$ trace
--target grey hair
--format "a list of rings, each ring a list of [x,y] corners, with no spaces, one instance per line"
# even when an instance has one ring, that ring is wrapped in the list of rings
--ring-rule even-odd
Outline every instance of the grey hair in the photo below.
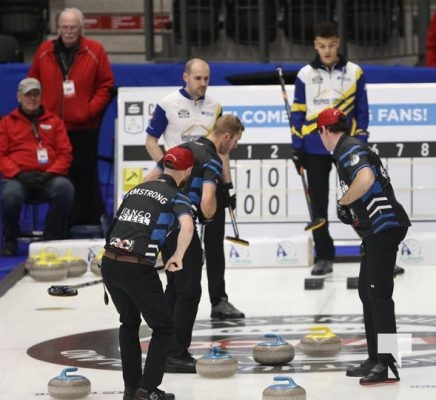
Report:
[[[79,24],[81,28],[81,32],[84,33],[85,22],[85,18],[83,12],[79,9],[75,7],[69,7],[71,8],[66,8],[59,13],[58,21],[67,13],[75,13],[79,20]]]

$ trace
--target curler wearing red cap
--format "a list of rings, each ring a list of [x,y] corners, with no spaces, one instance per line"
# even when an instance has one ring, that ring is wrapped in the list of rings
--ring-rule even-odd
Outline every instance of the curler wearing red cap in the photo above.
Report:
[[[341,119],[346,117],[344,113],[341,110],[333,108],[329,108],[324,110],[318,115],[317,123],[317,127],[319,128],[323,126],[327,126],[335,124],[337,124]]]
[[[170,169],[177,170],[184,170],[189,168],[194,165],[194,158],[191,150],[187,148],[177,146],[170,149],[164,154],[163,161],[165,167]]]

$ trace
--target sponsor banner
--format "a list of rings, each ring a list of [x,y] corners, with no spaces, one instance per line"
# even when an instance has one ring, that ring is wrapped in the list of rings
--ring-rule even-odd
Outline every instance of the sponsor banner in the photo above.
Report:
[[[246,128],[239,145],[231,155],[231,171],[237,197],[236,217],[242,232],[245,225],[250,234],[243,238],[250,241],[256,237],[265,237],[265,227],[271,225],[285,237],[301,233],[308,220],[307,205],[301,181],[290,158],[290,146],[291,138],[288,119],[279,85],[258,86],[211,86],[208,90],[209,95],[221,101],[224,113],[233,113],[241,118]],[[404,207],[414,225],[425,231],[432,230],[436,220],[436,187],[433,180],[436,167],[436,84],[367,84],[370,107],[370,147],[382,157],[398,199]],[[180,87],[156,87],[120,88],[118,94],[118,114],[115,163],[115,208],[119,205],[125,192],[141,181],[155,163],[150,160],[145,149],[145,130],[156,106],[163,97]],[[356,238],[354,231],[341,225],[336,216],[337,180],[333,170],[330,181],[329,210],[329,223],[335,239],[352,240]],[[289,99],[293,98],[293,86],[287,85]],[[230,222],[227,218],[226,233],[232,235]]]
[[[301,235],[299,236],[292,236],[288,238],[260,238],[250,239],[250,246],[245,246],[226,241],[225,242],[226,266],[241,267],[245,266],[256,267],[276,267],[280,266],[285,267],[301,267],[313,264],[313,244],[312,237],[308,235]]]
[[[434,233],[410,233],[402,243],[400,244],[397,259],[399,265],[432,265],[436,264],[436,254],[434,250],[436,245],[436,237]]]

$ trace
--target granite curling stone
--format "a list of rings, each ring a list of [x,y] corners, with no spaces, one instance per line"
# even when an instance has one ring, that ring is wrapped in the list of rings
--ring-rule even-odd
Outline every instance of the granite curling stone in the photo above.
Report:
[[[58,258],[63,263],[67,270],[67,277],[77,277],[81,276],[86,273],[88,267],[88,263],[83,259],[79,257],[71,255],[71,250],[67,248],[66,255]]]
[[[324,326],[317,326],[309,328],[312,332],[320,332],[318,333],[308,334],[302,338],[299,344],[300,350],[305,354],[309,356],[320,357],[331,357],[337,354],[341,349],[341,339],[331,331],[328,327]]]
[[[35,263],[43,258],[46,259],[55,259],[59,256],[57,254],[51,251],[48,251],[44,248],[43,247],[39,253],[38,253],[28,257],[25,262],[25,268],[29,271],[35,264]]]
[[[56,281],[63,280],[67,278],[67,269],[63,263],[58,258],[46,257],[42,257],[32,265],[29,269],[29,273],[32,278],[38,281]]]
[[[51,379],[48,383],[48,392],[50,396],[56,399],[76,399],[83,398],[89,395],[91,390],[91,385],[90,381],[86,377],[79,375],[68,375],[68,372],[74,372],[78,369],[74,367],[72,368],[67,368],[63,369],[60,375]]]
[[[293,360],[295,355],[295,350],[293,346],[289,343],[285,342],[280,335],[274,334],[265,334],[263,337],[273,339],[272,341],[268,341],[262,342],[258,344],[253,347],[253,357],[256,362],[263,365],[282,365],[287,363]]]
[[[99,253],[95,256],[95,258],[91,260],[90,267],[91,271],[96,275],[101,276],[101,269],[100,267],[103,255],[105,251],[104,249],[101,249]]]
[[[213,346],[210,351],[210,353],[203,356],[197,360],[196,365],[196,371],[198,375],[209,378],[223,378],[232,376],[237,373],[238,367],[238,361],[227,352],[222,350],[220,346]]]
[[[278,384],[272,385],[263,390],[262,396],[262,400],[306,400],[306,392],[304,388],[296,384],[292,378],[283,376],[278,376],[274,377],[274,381],[285,381],[288,383],[282,384]]]

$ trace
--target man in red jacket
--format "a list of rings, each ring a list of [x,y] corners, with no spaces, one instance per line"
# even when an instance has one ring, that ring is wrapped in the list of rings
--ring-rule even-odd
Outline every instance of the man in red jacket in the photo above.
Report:
[[[6,116],[0,120],[0,198],[4,240],[3,255],[10,256],[15,254],[17,250],[18,222],[21,209],[24,203],[32,201],[37,202],[48,202],[49,206],[44,228],[44,240],[65,239],[68,216],[72,206],[74,195],[74,185],[66,178],[72,159],[72,148],[63,121],[56,115],[44,109],[41,105],[41,86],[39,81],[33,78],[26,78],[19,83],[17,95],[19,106]]]
[[[42,85],[43,91],[42,103],[46,108],[59,116],[64,120],[73,149],[73,161],[69,175],[76,189],[71,225],[86,224],[93,225],[100,224],[100,218],[106,211],[100,191],[97,163],[99,130],[101,120],[105,109],[111,100],[114,92],[114,79],[107,55],[102,45],[96,41],[83,36],[84,22],[83,12],[76,8],[66,8],[60,14],[58,21],[58,38],[46,41],[40,45],[34,57],[28,76],[39,79]]]

